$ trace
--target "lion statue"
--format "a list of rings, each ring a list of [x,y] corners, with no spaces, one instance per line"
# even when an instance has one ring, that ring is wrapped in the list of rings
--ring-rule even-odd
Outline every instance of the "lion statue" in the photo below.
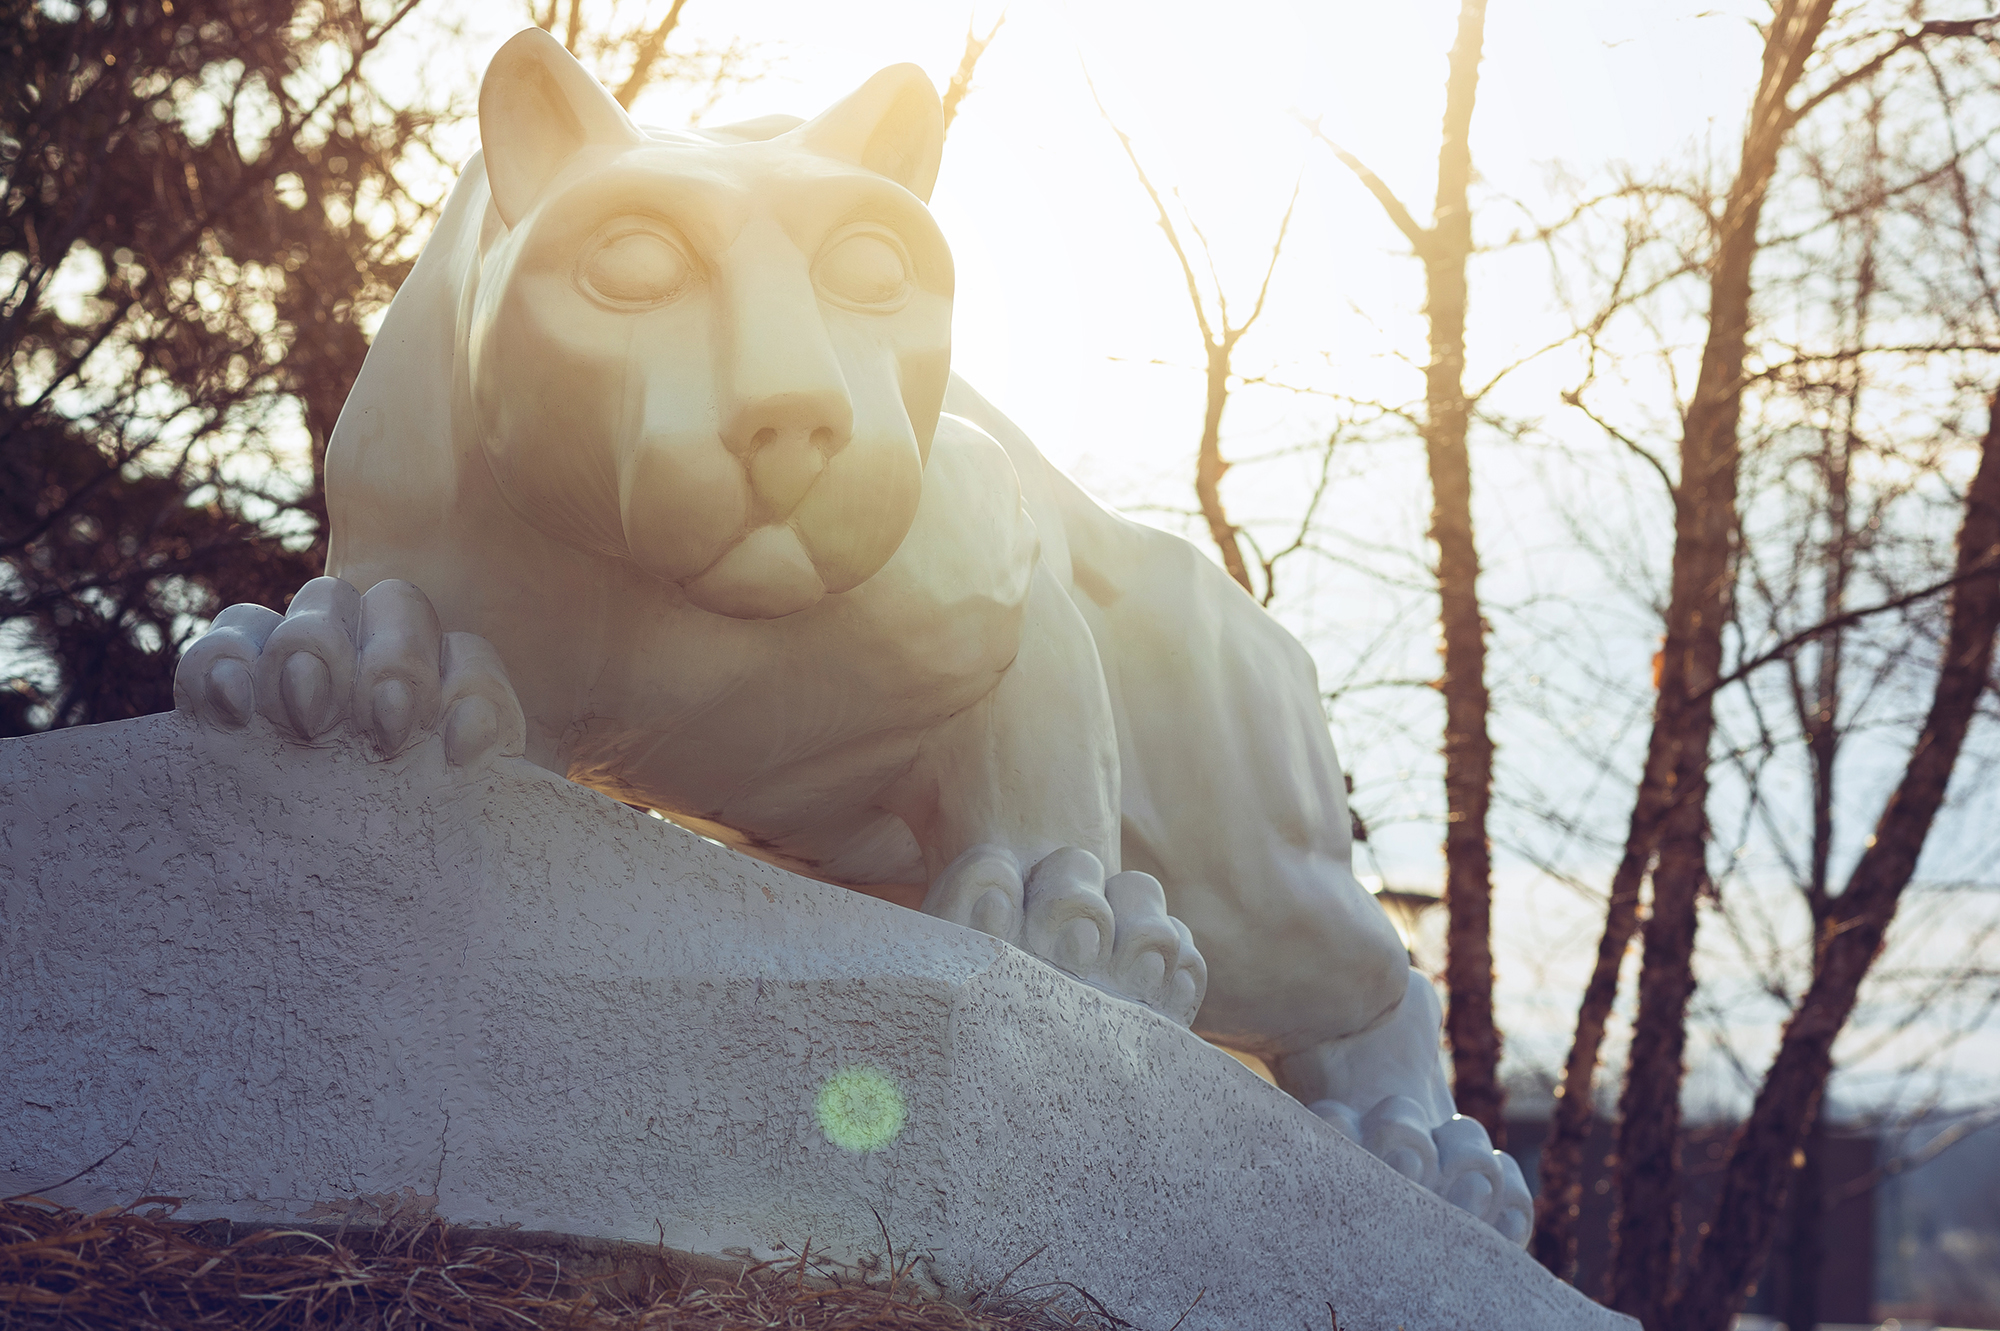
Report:
[[[1097,504],[950,369],[953,256],[927,208],[944,141],[938,96],[914,65],[886,69],[813,121],[776,117],[697,133],[641,129],[549,34],[528,28],[495,55],[478,99],[482,141],[374,341],[327,451],[330,559],[286,611],[231,606],[182,657],[176,703],[207,726],[244,727],[257,715],[302,744],[368,741],[386,758],[435,733],[455,764],[514,754],[758,858],[998,936],[1075,977],[1267,1062],[1284,1090],[1392,1167],[1525,1243],[1532,1206],[1518,1167],[1454,1108],[1441,1064],[1439,1000],[1351,868],[1350,818],[1306,650],[1194,547]]]

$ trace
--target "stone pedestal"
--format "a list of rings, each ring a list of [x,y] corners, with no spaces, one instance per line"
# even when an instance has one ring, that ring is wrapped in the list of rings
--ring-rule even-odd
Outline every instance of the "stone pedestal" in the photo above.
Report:
[[[772,1256],[804,1247],[856,1262],[894,1245],[949,1294],[981,1289],[1046,1244],[1016,1281],[1071,1279],[1135,1322],[1165,1328],[1205,1289],[1189,1327],[1324,1327],[1328,1301],[1348,1328],[1607,1328],[1630,1325],[1562,1285],[1488,1229],[1396,1175],[1236,1063],[1163,1019],[1103,995],[986,936],[755,863],[513,759],[467,774],[449,771],[436,738],[388,763],[371,762],[350,735],[317,752],[284,743],[263,729],[227,736],[166,714],[0,744],[0,1191],[40,1188],[111,1156],[55,1196],[79,1204],[173,1194],[183,1217],[283,1221],[433,1212],[451,1221],[640,1240],[707,1254]],[[864,1093],[843,1109],[822,1092],[841,1076]]]

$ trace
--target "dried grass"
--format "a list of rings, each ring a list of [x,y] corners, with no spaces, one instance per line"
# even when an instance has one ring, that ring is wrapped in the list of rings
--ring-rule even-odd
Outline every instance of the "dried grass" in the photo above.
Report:
[[[515,1236],[451,1228],[433,1219],[407,1226],[367,1230],[269,1229],[235,1235],[237,1227],[192,1225],[133,1213],[132,1207],[86,1214],[30,1198],[0,1203],[0,1328],[136,1328],[145,1331],[292,1331],[295,1327],[366,1331],[762,1331],[1136,1331],[1081,1290],[1063,1283],[989,1294],[965,1306],[923,1295],[907,1261],[878,1282],[848,1278],[803,1254],[794,1262],[736,1266],[634,1245],[535,1245]]]

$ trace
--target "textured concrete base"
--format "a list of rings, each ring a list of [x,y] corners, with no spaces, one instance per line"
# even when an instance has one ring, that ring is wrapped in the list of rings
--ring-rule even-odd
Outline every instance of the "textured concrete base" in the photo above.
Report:
[[[349,738],[315,753],[264,734],[220,735],[168,714],[0,744],[0,1191],[52,1184],[129,1141],[60,1196],[79,1202],[161,1193],[185,1198],[181,1216],[281,1221],[431,1210],[453,1221],[649,1241],[700,1253],[771,1255],[803,1246],[858,1261],[894,1242],[950,1294],[980,1289],[1047,1244],[1018,1280],[1072,1279],[1138,1323],[1165,1327],[1205,1288],[1189,1327],[1324,1327],[1328,1301],[1346,1328],[1607,1328],[1629,1325],[1558,1282],[1484,1226],[1408,1183],[1230,1059],[1164,1020],[1099,993],[986,936],[753,863],[516,760],[468,776],[447,771],[437,739],[387,763],[369,762]],[[858,1064],[886,1073],[909,1107],[900,1136],[862,1155],[829,1141],[814,1106],[829,1077]]]

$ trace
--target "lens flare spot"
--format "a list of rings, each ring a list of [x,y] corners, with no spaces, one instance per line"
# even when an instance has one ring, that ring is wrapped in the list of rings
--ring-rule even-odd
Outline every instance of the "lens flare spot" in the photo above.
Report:
[[[837,1072],[827,1080],[818,1093],[815,1106],[818,1122],[828,1140],[841,1148],[860,1154],[886,1148],[901,1132],[907,1119],[907,1107],[903,1094],[894,1081],[879,1069],[866,1065],[852,1065]]]

